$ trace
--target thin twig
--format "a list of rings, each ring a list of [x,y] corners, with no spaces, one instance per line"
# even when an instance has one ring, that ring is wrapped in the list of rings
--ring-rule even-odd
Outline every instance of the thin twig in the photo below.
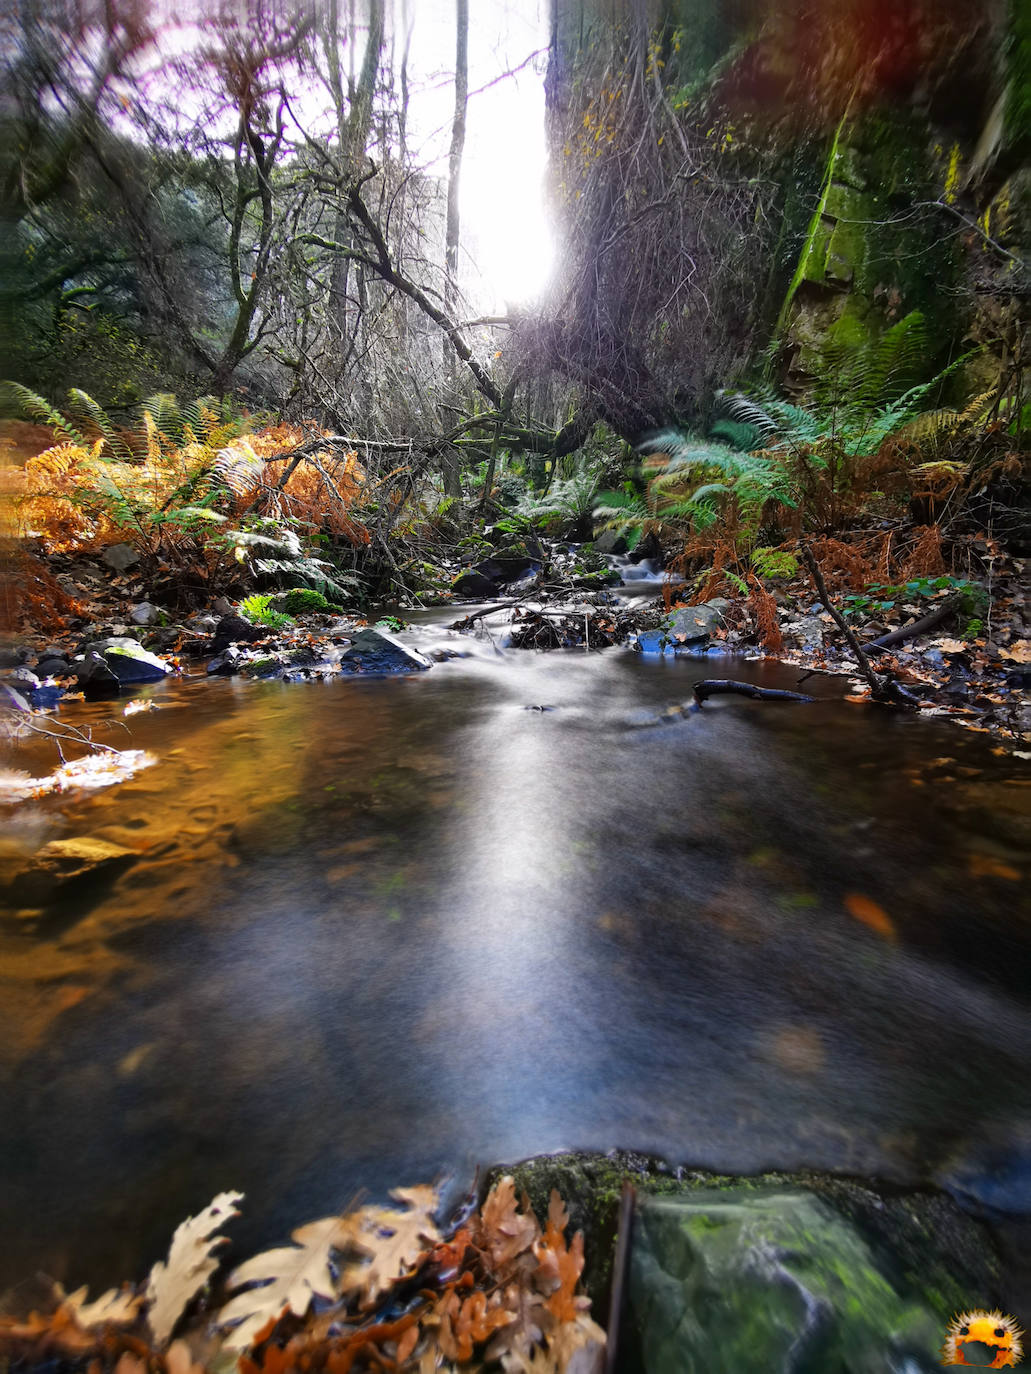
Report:
[[[885,681],[875,673],[863,649],[851,628],[832,602],[818,563],[808,545],[800,543],[799,554],[809,571],[820,600],[843,634],[859,665],[861,671],[870,687],[873,698],[880,701],[889,699],[890,695]]]

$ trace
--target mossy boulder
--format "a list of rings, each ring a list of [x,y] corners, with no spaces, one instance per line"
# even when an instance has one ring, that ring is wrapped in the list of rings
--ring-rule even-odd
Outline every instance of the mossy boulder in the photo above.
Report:
[[[1004,1305],[999,1258],[991,1234],[940,1191],[881,1189],[859,1180],[812,1173],[771,1173],[747,1179],[671,1168],[668,1164],[626,1152],[606,1155],[580,1153],[538,1157],[489,1175],[487,1187],[502,1173],[511,1173],[539,1217],[546,1215],[551,1189],[557,1190],[569,1209],[572,1229],[584,1231],[586,1262],[583,1281],[598,1320],[606,1320],[622,1186],[631,1182],[637,1195],[627,1307],[623,1315],[620,1369],[627,1374],[642,1371],[804,1371],[867,1374],[888,1369],[933,1370],[948,1319],[959,1307]],[[807,1357],[791,1364],[785,1352],[804,1349]],[[765,1289],[757,1277],[766,1263]]]

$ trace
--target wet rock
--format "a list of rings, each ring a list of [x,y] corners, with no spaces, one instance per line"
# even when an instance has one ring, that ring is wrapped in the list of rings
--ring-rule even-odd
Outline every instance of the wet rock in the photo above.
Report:
[[[158,607],[151,603],[145,601],[130,607],[130,618],[136,625],[149,626],[158,624],[163,614]]]
[[[54,685],[42,685],[31,692],[29,699],[32,709],[43,710],[50,710],[58,703],[65,694],[65,689]]]
[[[130,544],[119,543],[107,547],[101,556],[103,562],[109,567],[118,571],[123,572],[139,562],[139,556]]]
[[[170,670],[167,664],[154,654],[135,643],[131,645],[109,646],[103,650],[103,658],[121,685],[134,685],[162,680],[168,675]]]
[[[219,617],[209,613],[198,612],[187,617],[186,624],[191,631],[200,634],[213,634],[217,629]]]
[[[119,680],[109,665],[104,655],[96,650],[91,649],[85,655],[77,656],[73,661],[71,667],[87,697],[93,699],[118,695],[120,687]]]
[[[613,530],[604,530],[593,542],[595,552],[605,555],[625,555],[628,551],[628,544],[624,537]]]
[[[744,1188],[644,1199],[636,1214],[630,1278],[628,1335],[637,1339],[644,1368],[674,1372],[718,1368],[749,1374],[786,1374],[804,1368],[847,1371],[851,1374],[881,1374],[885,1370],[931,1371],[937,1367],[944,1318],[910,1289],[896,1290],[891,1271],[850,1223],[824,1201],[804,1191]]]
[[[218,655],[208,662],[206,670],[207,675],[234,676],[239,672],[242,658],[241,651],[234,645],[229,645]]]
[[[226,614],[219,622],[216,628],[213,648],[217,654],[233,643],[250,643],[266,638],[269,632],[266,628],[254,625],[237,614]]]
[[[546,1216],[551,1189],[557,1189],[570,1213],[570,1231],[584,1231],[586,1263],[583,1282],[597,1313],[606,1311],[622,1184],[633,1183],[638,1199],[619,1368],[653,1371],[735,1371],[776,1374],[831,1370],[846,1374],[927,1374],[938,1367],[945,1326],[954,1311],[972,1303],[1005,1307],[1005,1274],[992,1235],[943,1193],[929,1189],[880,1191],[862,1181],[814,1173],[733,1178],[680,1169],[644,1156],[614,1151],[608,1155],[570,1154],[538,1157],[488,1175],[486,1188],[503,1172],[512,1174],[539,1217]],[[798,1361],[786,1356],[797,1340]]]
[[[453,595],[479,600],[489,600],[497,595],[498,587],[492,580],[481,573],[471,570],[459,575],[451,585],[451,591]]]
[[[539,570],[539,563],[527,556],[500,556],[485,559],[476,564],[470,572],[488,579],[495,588],[517,581],[531,571]]]
[[[661,544],[654,532],[649,532],[639,542],[633,551],[629,553],[628,559],[631,564],[636,565],[646,560],[651,560],[656,562],[661,566],[664,560]]]
[[[5,682],[0,682],[0,705],[9,709],[26,712],[30,710],[29,702],[24,695],[19,692],[11,685]]]
[[[432,666],[431,661],[418,651],[408,647],[388,632],[380,629],[366,629],[359,635],[340,658],[340,670],[345,673],[365,672],[370,673],[400,673],[426,670]]]
[[[39,676],[26,666],[20,666],[5,672],[5,681],[9,682],[15,689],[24,694],[30,693],[41,685]]]
[[[0,669],[16,668],[27,662],[31,656],[31,649],[24,645],[17,645],[0,648]]]
[[[45,678],[65,675],[71,671],[67,659],[62,656],[61,658],[48,657],[41,660],[36,666],[35,671],[40,678]]]
[[[43,846],[26,866],[15,877],[11,885],[11,900],[13,905],[25,907],[40,906],[73,893],[79,895],[115,878],[138,858],[136,852],[98,837],[84,836],[53,841]]]
[[[706,640],[711,637],[712,633],[723,625],[723,616],[720,609],[708,602],[699,605],[679,608],[671,614],[667,626],[667,634],[676,644],[691,644]]]
[[[263,656],[243,663],[239,670],[241,676],[250,679],[266,680],[281,677],[284,671],[284,663],[280,659],[273,656]]]

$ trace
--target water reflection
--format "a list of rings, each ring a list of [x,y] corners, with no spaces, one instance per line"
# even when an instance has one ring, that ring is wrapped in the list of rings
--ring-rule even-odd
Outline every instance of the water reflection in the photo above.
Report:
[[[600,655],[473,655],[414,680],[301,685],[216,683],[172,685],[157,695],[190,705],[133,717],[132,740],[164,761],[115,793],[43,804],[40,833],[99,834],[140,852],[140,860],[101,901],[30,937],[3,926],[3,1280],[43,1267],[62,1278],[105,1281],[142,1273],[181,1217],[230,1185],[249,1194],[236,1252],[281,1238],[290,1226],[350,1199],[451,1168],[464,1183],[477,1164],[565,1146],[629,1146],[731,1171],[803,1164],[921,1180],[1019,1140],[1009,1193],[1019,1188],[1031,1127],[1028,927],[1016,911],[1027,793],[979,738],[832,702],[802,709],[736,700],[642,730],[633,713],[684,699],[704,664],[642,660],[617,650]],[[847,894],[859,894],[884,912],[894,938],[849,913]],[[753,665],[773,686],[794,684]]]

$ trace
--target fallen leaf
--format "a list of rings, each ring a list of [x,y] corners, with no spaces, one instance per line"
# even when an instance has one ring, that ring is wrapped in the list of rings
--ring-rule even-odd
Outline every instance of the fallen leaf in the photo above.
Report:
[[[487,1251],[493,1268],[498,1269],[531,1247],[540,1230],[532,1213],[522,1213],[517,1210],[514,1179],[505,1175],[493,1188],[481,1208],[478,1244]]]
[[[944,639],[936,642],[933,647],[936,647],[946,654],[956,654],[965,652],[968,646],[965,641],[953,639]]]
[[[239,1214],[235,1204],[243,1200],[243,1193],[225,1192],[216,1196],[202,1212],[182,1223],[175,1231],[166,1262],[156,1262],[150,1273],[146,1294],[149,1309],[147,1319],[156,1341],[161,1345],[165,1344],[184,1309],[218,1267],[218,1261],[212,1255],[212,1250],[227,1238],[213,1235],[226,1221]]]
[[[86,1302],[87,1290],[85,1286],[65,1297],[63,1305],[71,1311],[79,1325],[85,1329],[101,1327],[107,1325],[129,1325],[135,1320],[143,1299],[130,1288],[110,1289],[92,1303]]]
[[[1017,869],[994,856],[982,853],[974,852],[968,855],[968,869],[973,877],[994,877],[1016,882],[1020,881],[1022,875]]]
[[[869,897],[856,893],[847,893],[843,899],[846,910],[856,919],[887,940],[894,941],[897,937],[897,932],[893,921],[881,906]]]
[[[1018,663],[1031,663],[1031,640],[1025,640],[1020,641],[1008,648],[999,649],[999,656]]]
[[[382,1291],[403,1276],[427,1248],[436,1245],[441,1239],[432,1215],[439,1203],[439,1193],[430,1185],[393,1189],[390,1196],[409,1205],[407,1210],[376,1207],[366,1207],[353,1214],[354,1225],[349,1244],[363,1256],[362,1262],[350,1265],[341,1276],[340,1287],[342,1292],[361,1291],[364,1306],[372,1305]]]
[[[299,1317],[306,1315],[313,1297],[333,1298],[338,1293],[330,1262],[331,1250],[347,1249],[354,1229],[353,1217],[334,1216],[310,1223],[292,1232],[293,1245],[262,1252],[233,1271],[226,1282],[229,1290],[246,1288],[220,1310],[217,1320],[220,1327],[237,1323],[224,1342],[229,1350],[246,1350],[254,1344],[263,1328],[275,1323],[288,1311]]]

